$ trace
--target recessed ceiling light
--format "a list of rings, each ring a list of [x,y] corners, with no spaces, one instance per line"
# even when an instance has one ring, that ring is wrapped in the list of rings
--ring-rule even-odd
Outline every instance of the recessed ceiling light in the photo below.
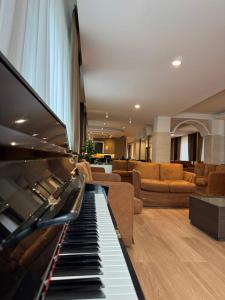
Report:
[[[11,146],[16,146],[17,144],[17,143],[13,141],[13,142],[10,143]]]
[[[139,109],[141,107],[140,104],[136,104],[134,107],[136,108],[134,109]]]
[[[15,120],[14,123],[17,124],[21,124],[26,122],[28,120],[26,119],[17,119],[19,120]]]
[[[45,140],[48,138],[46,137],[41,138],[44,140]]]
[[[109,115],[106,111],[106,117],[108,120],[109,116]]]
[[[104,123],[104,127],[106,125],[105,121]]]
[[[172,65],[175,67],[179,67],[181,65],[182,61],[181,57],[177,58],[176,59],[172,61]]]
[[[133,123],[132,122],[131,118],[129,118],[129,124]]]
[[[33,133],[32,136],[34,137],[39,135],[37,133]]]

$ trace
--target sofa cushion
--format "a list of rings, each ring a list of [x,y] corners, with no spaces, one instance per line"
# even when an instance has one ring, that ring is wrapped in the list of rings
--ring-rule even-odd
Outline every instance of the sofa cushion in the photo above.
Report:
[[[117,170],[113,170],[112,173],[114,173],[118,174],[122,177],[125,177],[132,176],[132,171]]]
[[[207,186],[208,184],[208,178],[203,176],[198,176],[196,179],[196,185],[201,186]]]
[[[216,172],[225,172],[225,165],[219,165],[217,166],[216,167]]]
[[[128,161],[128,171],[131,171],[136,168],[136,165],[140,162],[136,161]]]
[[[169,192],[169,186],[167,182],[158,180],[150,179],[142,179],[141,182],[141,189],[154,192]]]
[[[152,179],[159,180],[159,164],[153,163],[145,163],[140,162],[136,165],[135,169],[139,171],[141,174],[141,178],[148,179]]]
[[[210,172],[212,172],[216,170],[216,165],[214,164],[205,164],[204,172],[204,176],[207,177]]]
[[[196,163],[194,167],[194,172],[196,175],[203,176],[204,175],[204,171],[205,165],[204,163]]]
[[[170,192],[177,193],[190,193],[195,192],[196,187],[195,184],[182,180],[178,180],[176,181],[171,181],[169,184],[169,186]]]
[[[112,163],[112,170],[120,170],[127,171],[127,160],[113,160]]]
[[[183,165],[181,164],[175,164],[163,163],[161,164],[160,165],[160,180],[183,180]]]

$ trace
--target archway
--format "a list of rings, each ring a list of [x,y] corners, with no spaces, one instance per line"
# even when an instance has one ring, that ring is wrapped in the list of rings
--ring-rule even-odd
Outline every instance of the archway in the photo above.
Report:
[[[183,120],[173,126],[171,133],[172,136],[178,136],[171,141],[171,160],[173,157],[185,161],[199,161],[204,160],[204,151],[205,137],[210,135],[210,131],[206,124],[198,120],[186,119],[188,120]]]
[[[185,124],[189,125],[193,125],[201,135],[203,137],[209,135],[210,135],[210,131],[208,127],[203,123],[201,121],[197,120],[187,119],[189,120],[184,120],[175,125],[171,131],[171,134],[175,134],[178,128],[185,125]]]

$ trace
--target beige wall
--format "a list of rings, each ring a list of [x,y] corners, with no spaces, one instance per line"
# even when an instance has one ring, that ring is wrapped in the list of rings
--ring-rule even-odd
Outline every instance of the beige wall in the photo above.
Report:
[[[122,158],[126,158],[126,149],[127,151],[126,146],[127,146],[126,137],[123,136],[119,138],[115,138],[115,158],[121,159]]]
[[[126,158],[126,137],[121,137],[119,138],[97,138],[93,140],[96,141],[100,141],[104,142],[104,153],[109,154],[115,154],[115,158],[119,158],[121,159],[122,157]]]

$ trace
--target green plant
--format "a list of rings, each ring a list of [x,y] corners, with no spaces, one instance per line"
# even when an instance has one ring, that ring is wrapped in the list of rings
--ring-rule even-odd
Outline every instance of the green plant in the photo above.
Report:
[[[96,153],[93,141],[91,140],[87,140],[85,146],[84,145],[81,149],[81,154],[79,156],[80,161],[81,159],[85,159],[86,161],[91,162],[91,158],[93,154],[97,154]]]

